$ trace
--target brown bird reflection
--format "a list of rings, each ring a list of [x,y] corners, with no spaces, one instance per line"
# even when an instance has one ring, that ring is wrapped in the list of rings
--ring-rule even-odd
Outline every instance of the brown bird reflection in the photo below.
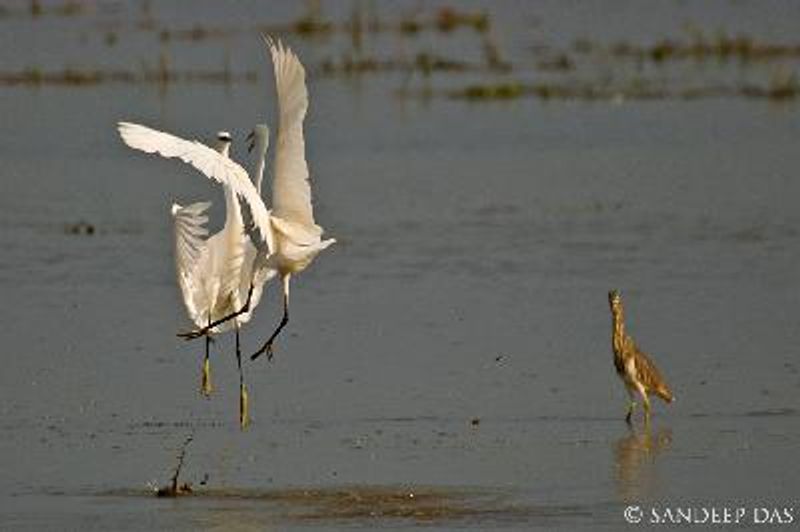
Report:
[[[618,495],[621,500],[627,502],[635,502],[654,494],[658,484],[657,461],[660,454],[670,449],[672,441],[672,432],[670,428],[663,428],[653,431],[649,423],[645,423],[640,429],[630,428],[628,434],[618,439],[613,445],[614,461],[614,476]]]

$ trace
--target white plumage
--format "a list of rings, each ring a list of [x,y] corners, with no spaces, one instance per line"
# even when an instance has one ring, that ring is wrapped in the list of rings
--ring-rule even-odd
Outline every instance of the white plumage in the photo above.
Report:
[[[277,43],[267,40],[273,62],[279,111],[279,122],[272,191],[272,207],[274,216],[320,230],[314,223],[308,167],[305,158],[305,147],[303,124],[308,108],[308,94],[305,82],[305,71],[297,56],[290,50]]]
[[[289,284],[291,276],[304,270],[322,250],[334,243],[335,239],[322,240],[323,229],[314,222],[308,166],[305,157],[305,148],[303,124],[308,107],[308,93],[305,81],[305,69],[295,54],[280,43],[265,39],[272,58],[275,78],[279,112],[279,125],[276,144],[273,178],[271,223],[275,246],[266,266],[276,271],[281,276],[283,291],[284,313],[280,324],[260,349],[251,356],[253,360],[266,351],[271,358],[273,342],[288,321]]]
[[[126,144],[133,148],[189,163],[209,178],[223,185],[226,195],[226,226],[221,232],[206,240],[205,214],[208,204],[200,203],[186,207],[174,206],[178,278],[190,317],[200,329],[185,336],[191,339],[222,330],[227,320],[235,320],[238,357],[238,324],[248,320],[265,282],[277,273],[282,278],[284,313],[280,324],[252,359],[265,352],[272,356],[272,343],[288,321],[289,283],[291,276],[304,270],[322,250],[334,243],[335,239],[322,240],[323,229],[314,222],[308,166],[306,162],[303,124],[308,107],[308,93],[305,81],[305,70],[295,54],[280,43],[265,38],[273,63],[279,112],[279,124],[274,161],[272,191],[272,213],[268,210],[260,195],[261,176],[264,165],[263,152],[257,167],[254,186],[244,169],[227,157],[227,152],[219,153],[196,141],[189,141],[136,124],[121,122],[118,129]],[[242,384],[243,402],[247,402]],[[250,239],[242,238],[243,231]]]
[[[308,93],[305,81],[305,70],[295,54],[280,43],[265,38],[273,63],[279,114],[279,126],[276,143],[272,189],[272,210],[269,216],[270,230],[266,233],[270,239],[268,248],[273,252],[265,256],[267,261],[253,260],[251,286],[263,276],[269,278],[276,273],[282,278],[284,312],[281,322],[260,349],[251,356],[253,360],[265,352],[272,357],[272,344],[288,321],[289,289],[291,276],[304,270],[322,250],[334,243],[335,239],[322,240],[323,228],[314,222],[308,166],[305,157],[305,147],[303,125],[308,107]],[[208,327],[197,331],[190,336],[197,337],[207,331]],[[258,235],[253,234],[254,241],[258,247]],[[242,275],[242,283],[249,279]]]
[[[174,222],[175,252],[176,271],[178,282],[187,312],[191,321],[201,327],[208,323],[212,300],[211,287],[206,287],[207,281],[202,275],[201,257],[208,257],[207,237],[209,232],[206,226],[208,219],[205,211],[211,206],[211,202],[200,202],[184,207],[175,202],[171,210]]]
[[[155,153],[170,158],[178,158],[192,165],[207,176],[223,185],[226,205],[226,219],[222,230],[208,238],[206,209],[210,206],[210,202],[202,202],[183,207],[175,203],[171,209],[174,220],[176,273],[187,312],[196,327],[206,329],[206,354],[203,366],[201,392],[208,396],[211,391],[209,361],[209,335],[234,328],[236,332],[237,356],[240,372],[240,422],[244,427],[247,423],[246,393],[241,366],[239,343],[239,326],[249,320],[255,307],[259,302],[264,284],[270,277],[266,264],[273,242],[269,213],[245,170],[227,157],[231,139],[220,136],[221,144],[217,152],[197,141],[189,141],[136,124],[123,122],[119,124],[120,135],[128,146],[149,153]],[[259,157],[254,178],[260,186],[268,140],[267,126],[258,126],[254,131]],[[243,207],[252,223],[245,226],[242,214]],[[251,295],[249,288],[256,269],[262,274],[255,277]],[[240,311],[246,300],[248,309]],[[234,321],[226,321],[232,315]],[[242,283],[243,275],[248,280]]]
[[[230,189],[240,199],[240,204],[249,210],[254,224],[248,228],[248,233],[255,245],[263,250],[262,255],[266,258],[274,247],[269,212],[247,173],[241,166],[224,155],[195,140],[191,141],[140,125],[127,122],[119,122],[118,129],[123,140],[129,147],[149,153],[155,153],[166,158],[178,158],[194,167],[209,178]]]
[[[211,328],[208,332],[218,333],[248,322],[261,297],[262,287],[269,276],[261,275],[255,284],[249,307],[245,312],[237,313],[247,299],[250,281],[257,250],[246,234],[240,206],[231,187],[224,187],[226,207],[226,219],[223,229],[205,241],[202,237],[208,233],[205,224],[208,220],[204,212],[210,205],[209,201],[185,207],[174,205],[172,210],[175,221],[175,254],[178,279],[189,316],[198,328],[207,327],[209,323],[236,313],[235,321],[223,322]],[[260,183],[268,141],[268,129],[260,125],[252,132],[259,157],[254,174],[257,193]]]

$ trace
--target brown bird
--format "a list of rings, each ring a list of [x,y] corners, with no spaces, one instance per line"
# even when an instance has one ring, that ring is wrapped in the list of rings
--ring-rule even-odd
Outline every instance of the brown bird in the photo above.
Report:
[[[645,353],[640,350],[632,338],[625,331],[624,315],[621,297],[618,291],[612,290],[608,294],[612,317],[612,347],[614,355],[614,363],[617,373],[624,383],[630,399],[629,407],[625,420],[630,423],[636,402],[634,392],[638,393],[641,398],[645,413],[645,420],[649,422],[650,412],[649,395],[654,394],[669,403],[675,400],[671,390],[655,365]]]

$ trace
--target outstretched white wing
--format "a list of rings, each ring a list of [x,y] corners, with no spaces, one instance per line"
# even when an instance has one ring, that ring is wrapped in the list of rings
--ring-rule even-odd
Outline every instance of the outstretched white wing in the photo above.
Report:
[[[272,189],[272,210],[275,216],[308,226],[314,226],[308,166],[305,157],[305,146],[303,128],[303,123],[308,107],[308,94],[306,86],[304,68],[295,54],[280,43],[265,37],[273,62],[279,110],[279,123]]]
[[[203,287],[204,273],[202,269],[205,262],[201,262],[201,258],[207,251],[207,244],[206,239],[208,232],[206,225],[209,217],[204,213],[210,206],[211,202],[201,202],[184,207],[178,204],[173,204],[171,212],[174,220],[175,242],[175,258],[177,275],[184,302],[191,320],[199,326],[203,326],[209,316],[202,314],[208,310],[207,294]]]
[[[156,153],[167,158],[178,158],[194,167],[209,178],[229,187],[235,192],[241,203],[247,210],[253,222],[247,228],[248,234],[256,247],[263,248],[266,243],[266,256],[275,250],[270,220],[270,214],[244,169],[238,164],[198,141],[188,141],[167,133],[155,130],[141,125],[125,122],[119,122],[118,129],[123,141],[132,148],[149,153]]]

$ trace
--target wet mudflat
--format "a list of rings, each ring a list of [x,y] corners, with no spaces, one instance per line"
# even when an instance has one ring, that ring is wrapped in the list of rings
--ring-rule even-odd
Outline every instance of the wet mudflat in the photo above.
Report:
[[[0,377],[0,529],[393,529],[620,529],[625,506],[797,506],[800,379],[797,357],[800,250],[798,104],[793,98],[751,98],[729,93],[700,98],[636,98],[626,91],[631,70],[662,86],[789,86],[798,64],[790,54],[747,62],[666,58],[660,67],[612,57],[575,42],[634,43],[643,55],[667,39],[697,42],[685,23],[753,41],[793,47],[792,4],[710,3],[701,8],[675,3],[649,13],[535,5],[523,9],[471,3],[467,13],[488,12],[491,34],[511,72],[489,68],[482,29],[469,25],[442,32],[439,7],[377,6],[388,29],[365,35],[360,53],[418,62],[425,52],[488,67],[424,74],[418,67],[346,75],[332,69],[354,45],[352,31],[308,36],[306,30],[351,20],[350,3],[309,18],[305,8],[288,4],[268,13],[246,4],[228,12],[225,37],[207,30],[203,39],[176,38],[188,29],[213,26],[218,7],[203,3],[190,15],[153,1],[148,15],[140,3],[121,3],[118,12],[49,12],[36,16],[12,10],[1,18],[3,70],[57,72],[108,68],[158,72],[160,56],[168,57],[161,81],[104,81],[91,84],[11,84],[0,87],[4,134],[0,180],[0,278],[3,368]],[[180,164],[153,160],[125,149],[113,128],[122,118],[209,140],[219,128],[233,132],[233,157],[247,162],[243,139],[257,120],[276,128],[268,66],[255,27],[277,27],[310,69],[311,108],[306,133],[318,220],[339,240],[292,287],[292,319],[272,361],[245,365],[253,423],[245,433],[237,428],[237,378],[232,338],[219,338],[211,355],[215,396],[203,401],[198,392],[203,347],[174,337],[187,325],[174,279],[170,204],[212,199],[214,223],[222,224],[222,193]],[[629,331],[662,368],[677,397],[673,405],[656,404],[651,427],[625,426],[625,395],[612,368],[607,290],[623,291]],[[515,97],[462,99],[446,95],[472,87],[541,83],[538,65],[552,53],[567,53],[577,70],[545,74],[559,84],[614,72],[608,98]],[[245,351],[257,348],[281,316],[277,286],[270,286],[255,318],[243,332]],[[151,485],[165,485],[190,434],[180,480],[192,484],[193,494],[172,499],[154,497]],[[171,78],[164,72],[224,71],[228,63],[231,80]]]

